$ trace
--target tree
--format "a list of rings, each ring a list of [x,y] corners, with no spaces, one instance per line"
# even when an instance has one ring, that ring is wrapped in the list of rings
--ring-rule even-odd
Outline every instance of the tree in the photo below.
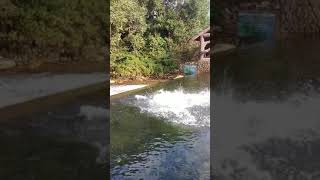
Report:
[[[78,59],[88,59],[89,55],[88,48],[96,58],[101,55],[100,50],[106,46],[106,41],[107,37],[105,30],[107,27],[107,18],[104,7],[108,4],[102,0],[95,1],[75,0],[57,0],[53,1],[39,0],[28,1],[18,0],[5,0],[6,4],[5,8],[7,13],[1,13],[0,18],[6,21],[1,21],[0,35],[5,38],[0,39],[0,43],[8,47],[6,50],[8,55],[17,56],[24,59],[38,59],[40,56],[49,59],[50,54],[54,54],[59,60],[61,56],[68,56],[65,58]]]
[[[118,77],[133,77],[137,75],[143,75],[147,76],[154,75],[161,75],[169,73],[177,68],[177,61],[180,51],[185,47],[188,40],[194,35],[209,25],[208,13],[209,5],[208,0],[131,0],[111,0],[111,37],[112,41],[111,46],[111,75]],[[131,69],[127,67],[134,67],[135,71]]]

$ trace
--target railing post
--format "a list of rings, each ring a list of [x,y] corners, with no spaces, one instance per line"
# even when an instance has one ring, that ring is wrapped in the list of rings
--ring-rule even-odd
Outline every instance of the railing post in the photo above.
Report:
[[[202,60],[204,56],[203,50],[204,52],[205,48],[205,44],[203,35],[204,34],[200,35],[200,60]]]

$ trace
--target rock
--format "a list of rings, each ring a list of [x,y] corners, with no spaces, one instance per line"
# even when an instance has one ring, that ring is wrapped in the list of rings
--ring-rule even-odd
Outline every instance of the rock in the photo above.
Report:
[[[206,73],[210,72],[210,61],[200,61],[198,64],[198,73]]]
[[[115,82],[115,80],[110,80],[110,84],[114,84]]]
[[[16,62],[12,60],[8,60],[3,58],[0,58],[0,70],[4,70],[12,68],[16,66]]]
[[[185,76],[181,75],[176,76],[174,79],[184,78],[183,77]]]
[[[145,81],[147,79],[145,77],[141,76],[142,77],[137,77],[136,80],[139,81]]]

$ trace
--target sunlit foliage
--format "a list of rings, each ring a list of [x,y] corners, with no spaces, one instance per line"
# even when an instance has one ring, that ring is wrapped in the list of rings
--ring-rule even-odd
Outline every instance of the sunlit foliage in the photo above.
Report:
[[[209,25],[209,18],[208,13],[209,5],[208,0],[119,0],[111,0],[111,12],[110,23],[111,33],[111,75],[114,77],[123,77],[152,76],[160,76],[171,72],[177,69],[178,65],[178,61],[182,58],[181,54],[185,51],[185,45],[192,36],[202,30]]]
[[[64,59],[75,60],[103,58],[103,54],[105,54],[105,48],[108,37],[106,32],[108,19],[108,14],[106,11],[108,4],[105,0],[92,1],[82,0],[57,0],[53,1],[43,0],[34,0],[30,1],[20,0],[1,0],[0,23],[0,45],[1,55],[10,56],[18,60],[29,60],[42,58],[60,61]]]

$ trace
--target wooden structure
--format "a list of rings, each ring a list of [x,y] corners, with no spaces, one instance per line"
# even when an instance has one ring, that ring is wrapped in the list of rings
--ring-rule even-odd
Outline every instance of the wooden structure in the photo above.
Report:
[[[191,39],[193,41],[199,42],[200,46],[199,61],[205,61],[209,62],[210,60],[210,27],[209,27],[202,31]]]

